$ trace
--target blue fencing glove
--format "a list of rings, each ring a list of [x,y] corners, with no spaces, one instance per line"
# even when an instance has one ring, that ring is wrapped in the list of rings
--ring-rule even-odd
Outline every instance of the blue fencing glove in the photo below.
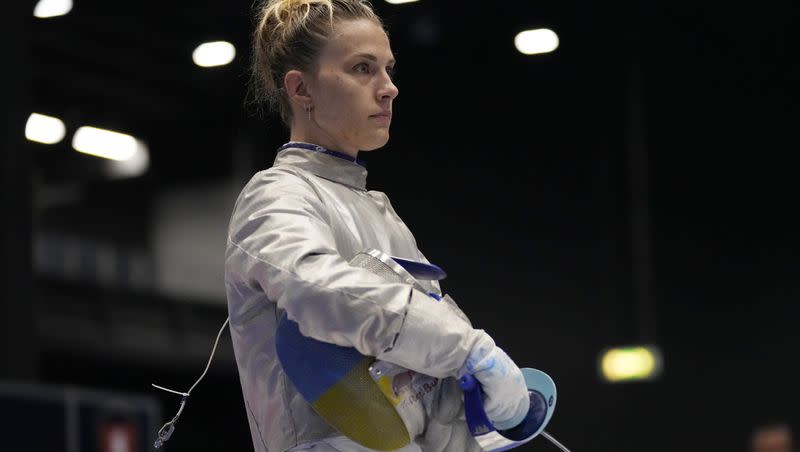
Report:
[[[480,384],[485,396],[484,407],[487,416],[497,430],[505,430],[515,427],[524,419],[528,412],[530,403],[527,386],[522,373],[518,367],[502,349],[496,346],[492,338],[484,330],[476,330],[481,335],[473,346],[463,369],[459,376],[471,373]]]

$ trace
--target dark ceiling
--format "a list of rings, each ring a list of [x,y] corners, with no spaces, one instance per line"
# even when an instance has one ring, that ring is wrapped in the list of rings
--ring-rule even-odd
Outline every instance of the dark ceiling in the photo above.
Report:
[[[625,134],[626,76],[631,63],[642,70],[645,126],[661,139],[659,126],[711,129],[715,135],[743,127],[780,129],[797,107],[784,93],[796,72],[792,51],[790,16],[778,4],[760,3],[758,7],[730,4],[723,8],[704,4],[687,6],[669,3],[526,2],[508,1],[480,5],[453,1],[427,1],[395,6],[380,1],[375,5],[389,27],[398,61],[398,83],[400,87],[392,148],[404,144],[403,155],[416,157],[447,152],[407,144],[421,138],[438,145],[472,135],[467,141],[478,145],[499,139],[557,153],[553,147],[566,138],[583,151],[610,136]],[[245,104],[253,5],[249,2],[118,2],[79,0],[69,15],[44,21],[30,17],[33,108],[66,119],[69,133],[85,123],[133,133],[149,142],[154,164],[147,185],[227,177],[232,171],[234,149],[244,140],[261,156],[283,140],[285,132],[273,118],[261,122]],[[555,54],[525,58],[512,48],[513,35],[522,29],[543,26],[555,29],[562,42]],[[232,41],[239,52],[232,65],[202,70],[191,62],[191,52],[198,43],[219,39]],[[65,178],[64,167],[73,167],[78,175],[91,165],[91,159],[69,152],[69,137],[56,149],[40,148],[40,165]],[[680,135],[666,130],[663,137]],[[648,143],[657,151],[660,143]],[[270,156],[257,163],[268,164]]]

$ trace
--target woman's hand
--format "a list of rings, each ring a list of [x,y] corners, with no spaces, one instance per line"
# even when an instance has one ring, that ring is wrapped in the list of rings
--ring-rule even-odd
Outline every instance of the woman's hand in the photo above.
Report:
[[[528,411],[530,402],[527,387],[523,376],[519,368],[501,348],[497,347],[491,337],[482,330],[476,330],[480,333],[480,337],[471,350],[463,370],[462,374],[472,374],[480,383],[485,396],[484,407],[487,416],[497,430],[505,430],[515,427],[524,419]]]

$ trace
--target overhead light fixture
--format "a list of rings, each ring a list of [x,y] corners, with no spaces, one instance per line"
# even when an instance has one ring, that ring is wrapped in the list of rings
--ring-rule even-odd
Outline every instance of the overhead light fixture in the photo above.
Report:
[[[410,3],[418,1],[419,0],[386,0],[387,3],[392,4],[401,4]]]
[[[32,113],[27,120],[25,130],[25,135],[28,140],[45,144],[55,144],[59,142],[64,138],[66,131],[65,125],[60,119],[53,117],[36,113]]]
[[[34,16],[38,18],[48,18],[66,15],[70,12],[73,6],[72,0],[39,0],[34,9]]]
[[[235,47],[230,42],[224,41],[217,41],[200,44],[194,51],[192,55],[194,63],[201,67],[211,67],[227,65],[233,60],[236,54]]]
[[[663,371],[663,362],[661,354],[657,347],[640,345],[605,349],[600,355],[599,364],[600,375],[605,381],[613,383],[639,381],[656,379]]]
[[[549,53],[555,50],[559,45],[559,39],[556,33],[549,29],[544,28],[540,29],[527,30],[519,33],[515,36],[514,41],[515,46],[519,52],[528,55]]]
[[[137,177],[146,173],[149,168],[150,160],[149,150],[146,144],[140,140],[137,140],[137,150],[132,157],[126,160],[105,160],[105,173],[110,177],[116,179]]]
[[[135,138],[129,135],[113,131],[87,126],[83,126],[78,129],[74,135],[72,141],[72,146],[76,151],[95,156],[118,161],[125,161],[133,159],[136,154],[141,151],[142,143]]]

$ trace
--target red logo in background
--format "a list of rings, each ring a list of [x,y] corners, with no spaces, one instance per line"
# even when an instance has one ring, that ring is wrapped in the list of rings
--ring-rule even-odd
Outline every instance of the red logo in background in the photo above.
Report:
[[[100,452],[140,452],[137,442],[137,429],[134,423],[126,422],[118,422],[110,422],[105,424],[100,427],[99,444],[99,448]]]

